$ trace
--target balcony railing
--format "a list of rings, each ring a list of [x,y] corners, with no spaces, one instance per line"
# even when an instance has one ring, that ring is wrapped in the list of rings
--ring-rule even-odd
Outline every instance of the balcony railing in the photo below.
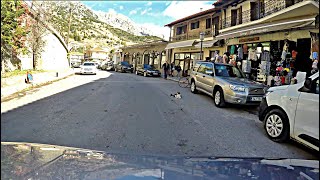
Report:
[[[301,2],[306,0],[296,0],[291,3],[286,3],[289,1],[281,0],[271,0],[264,3],[263,6],[244,11],[240,14],[238,12],[237,16],[230,16],[224,19],[222,19],[222,23],[221,25],[222,29],[230,27],[260,19],[267,16],[286,8],[293,5]],[[314,1],[319,3],[319,0],[312,0]]]
[[[205,34],[205,38],[208,37],[212,37],[213,34],[211,29],[206,29],[208,30],[199,30],[195,32],[189,33],[188,36],[186,34],[182,35],[178,35],[171,38],[171,41],[181,41],[188,40],[199,39],[200,37],[200,32],[204,32]]]

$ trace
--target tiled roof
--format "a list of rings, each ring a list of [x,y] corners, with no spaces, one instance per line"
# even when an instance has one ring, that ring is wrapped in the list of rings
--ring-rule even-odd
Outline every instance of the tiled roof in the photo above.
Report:
[[[213,8],[203,11],[200,12],[186,17],[182,18],[170,23],[165,25],[165,26],[169,26],[169,27],[184,21],[194,18],[207,14],[212,13],[217,11],[217,9],[216,8]]]

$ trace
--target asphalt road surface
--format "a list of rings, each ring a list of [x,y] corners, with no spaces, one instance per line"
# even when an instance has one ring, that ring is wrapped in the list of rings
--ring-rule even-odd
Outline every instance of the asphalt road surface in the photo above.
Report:
[[[294,158],[311,159],[319,159],[314,152],[294,142],[283,144],[275,143],[268,139],[258,118],[256,109],[253,107],[233,106],[221,109],[215,107],[211,98],[203,94],[192,94],[188,88],[180,88],[176,82],[160,78],[144,77],[128,73],[120,73],[101,71],[96,75],[76,75],[67,79],[56,82],[31,93],[22,98],[13,100],[1,105],[6,107],[19,106],[1,114],[1,141],[41,143],[115,152],[135,154],[162,155],[211,156],[236,157]],[[182,95],[182,99],[175,99],[169,95],[179,91]],[[29,98],[35,101],[28,103],[21,103]]]

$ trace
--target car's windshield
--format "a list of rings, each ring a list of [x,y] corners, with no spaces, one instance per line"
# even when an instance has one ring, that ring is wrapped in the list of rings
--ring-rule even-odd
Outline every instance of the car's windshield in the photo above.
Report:
[[[83,66],[95,66],[97,64],[93,63],[84,63]]]
[[[234,66],[221,64],[215,64],[215,74],[216,76],[229,77],[234,77],[243,78],[245,77],[242,71],[238,68]]]
[[[131,65],[127,62],[125,62],[127,61],[121,62],[121,65],[127,66]]]
[[[145,68],[151,70],[157,69],[152,65],[145,65]]]

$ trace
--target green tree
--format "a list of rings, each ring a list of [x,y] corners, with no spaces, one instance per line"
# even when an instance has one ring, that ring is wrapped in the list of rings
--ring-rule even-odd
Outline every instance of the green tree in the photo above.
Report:
[[[25,50],[25,43],[24,43],[27,33],[26,28],[21,25],[21,21],[23,20],[23,16],[26,12],[26,8],[22,5],[20,0],[15,0],[17,1],[2,1],[1,4],[1,43],[7,44],[8,45],[13,48],[14,51]]]

